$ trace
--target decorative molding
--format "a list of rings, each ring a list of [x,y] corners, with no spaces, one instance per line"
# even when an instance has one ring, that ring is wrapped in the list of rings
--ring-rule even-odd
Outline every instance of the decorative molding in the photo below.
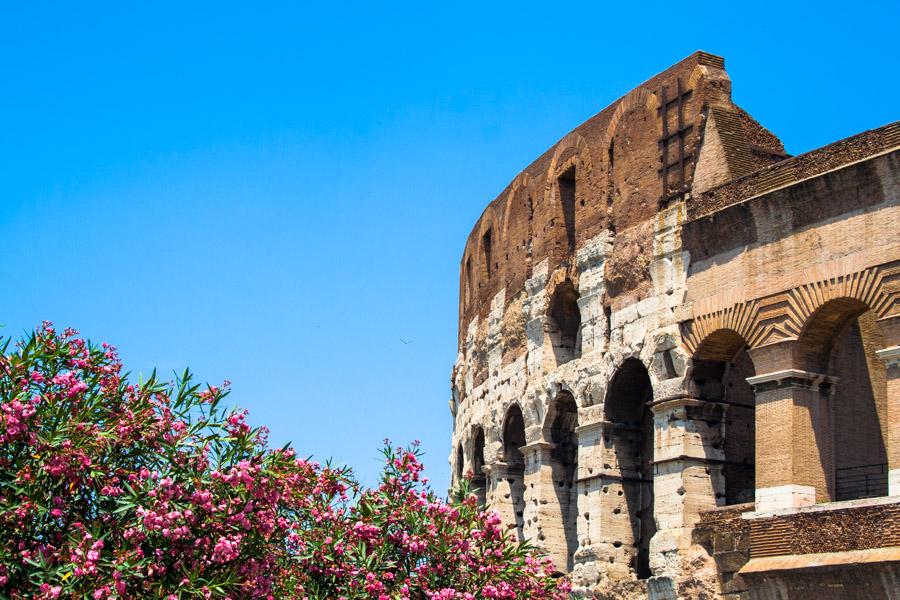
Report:
[[[584,137],[579,133],[571,132],[556,145],[547,173],[547,179],[544,186],[549,190],[554,189],[557,179],[563,170],[573,164],[581,168],[583,176],[590,180],[594,166],[589,146]]]
[[[695,302],[692,308],[692,319],[681,324],[683,345],[689,356],[694,356],[706,339],[719,330],[730,330],[740,335],[751,349],[787,339],[799,338],[804,328],[816,311],[830,301],[842,298],[855,299],[869,307],[879,319],[900,313],[900,262],[848,271],[855,265],[848,259],[811,267],[807,271],[808,281],[782,292],[751,300],[744,299],[740,290],[709,297]]]
[[[817,309],[832,300],[840,298],[850,298],[858,300],[875,312],[878,318],[885,318],[892,303],[892,297],[884,292],[882,280],[883,276],[882,267],[872,267],[845,274],[837,270],[846,265],[841,261],[811,267],[808,272],[815,278],[812,282],[803,284],[789,291],[788,297],[795,322],[805,324]]]
[[[787,369],[779,371],[768,373],[746,378],[747,383],[755,387],[767,383],[778,383],[796,381],[803,382],[808,385],[831,384],[835,384],[839,381],[837,377],[795,369]]]
[[[876,357],[883,361],[888,366],[894,366],[900,364],[900,345],[887,348],[875,351]]]

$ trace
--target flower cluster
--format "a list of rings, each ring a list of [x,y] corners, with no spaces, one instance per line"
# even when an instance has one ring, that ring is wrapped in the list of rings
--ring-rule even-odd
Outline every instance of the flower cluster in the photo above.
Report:
[[[0,598],[162,598],[457,599],[562,599],[568,596],[568,583],[552,577],[553,568],[528,546],[511,540],[495,514],[478,511],[474,497],[461,493],[452,502],[439,499],[426,485],[416,444],[408,448],[385,447],[386,466],[379,487],[366,491],[353,481],[351,471],[298,458],[291,448],[268,449],[265,429],[250,427],[243,411],[229,410],[222,405],[229,386],[200,386],[187,371],[172,383],[160,382],[155,374],[138,384],[128,382],[114,347],[83,342],[72,329],[59,333],[48,323],[14,346],[7,340],[0,355]]]

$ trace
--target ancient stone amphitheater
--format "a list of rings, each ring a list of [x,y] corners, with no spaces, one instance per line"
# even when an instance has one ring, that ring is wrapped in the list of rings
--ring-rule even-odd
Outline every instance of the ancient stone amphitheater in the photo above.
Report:
[[[698,51],[630,92],[566,136],[523,171],[487,207],[466,241],[460,268],[459,347],[452,378],[454,428],[450,460],[456,480],[470,473],[480,501],[503,516],[513,534],[544,548],[582,594],[599,598],[900,598],[900,123],[892,123],[799,156],[787,156],[779,139],[733,103],[723,58]]]

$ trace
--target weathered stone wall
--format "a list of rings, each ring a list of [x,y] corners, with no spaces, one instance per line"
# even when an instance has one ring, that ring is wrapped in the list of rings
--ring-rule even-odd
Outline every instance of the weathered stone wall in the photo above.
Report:
[[[690,186],[707,115],[714,106],[720,122],[732,118],[741,134],[727,139],[718,155],[709,160],[723,165],[715,168],[730,177],[742,175],[749,165],[767,165],[784,156],[782,144],[730,101],[730,83],[721,58],[699,51],[638,87],[571,132],[528,167],[488,206],[467,240],[460,264],[460,346],[464,343],[467,324],[475,318],[486,319],[493,299],[502,290],[506,291],[505,302],[510,302],[521,292],[535,265],[546,260],[549,272],[573,260],[573,249],[610,230],[615,258],[607,275],[610,282],[608,302],[631,302],[647,296],[648,268],[652,251],[652,221],[664,196],[659,170],[663,165],[661,143],[663,111],[671,134],[683,130],[683,140],[673,137],[667,144],[667,158],[674,171],[668,175],[669,183],[681,183],[681,149],[684,157],[684,185]],[[741,163],[735,156],[752,153],[752,160]],[[666,110],[661,106],[665,95]]]
[[[754,509],[752,503],[713,509],[702,514],[693,532],[693,541],[713,557],[716,566],[719,589],[724,600],[747,600],[749,596],[749,585],[739,573],[750,559],[750,545],[751,535],[749,522],[742,518],[743,514]]]
[[[524,171],[486,209],[468,238],[461,261],[459,354],[452,374],[454,429],[450,461],[456,478],[474,468],[484,503],[501,514],[511,531],[543,548],[584,594],[607,598],[747,598],[748,586],[740,571],[749,556],[746,513],[832,501],[843,493],[862,498],[900,491],[900,409],[900,238],[895,234],[900,208],[900,126],[894,124],[786,161],[780,141],[732,103],[723,59],[699,52],[644,83],[568,135]],[[849,419],[860,426],[856,434],[842,428]],[[863,442],[880,440],[880,449]]]

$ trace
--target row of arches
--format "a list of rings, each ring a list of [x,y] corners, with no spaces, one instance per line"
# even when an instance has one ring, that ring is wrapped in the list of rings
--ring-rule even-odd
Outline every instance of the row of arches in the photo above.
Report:
[[[649,576],[649,542],[655,532],[653,516],[653,476],[652,472],[653,422],[650,407],[653,394],[649,374],[640,360],[632,358],[623,363],[610,385],[607,404],[608,410],[607,418],[612,424],[608,440],[616,456],[620,474],[613,478],[622,482],[622,495],[626,509],[620,513],[625,528],[616,543],[634,547],[630,565],[640,577]],[[571,391],[563,390],[550,403],[541,436],[548,442],[546,464],[549,468],[553,491],[550,499],[557,515],[558,523],[543,523],[544,547],[559,559],[557,565],[571,571],[579,544],[578,529],[578,471],[579,441],[577,429],[579,424],[577,403]],[[514,403],[508,409],[504,417],[501,433],[501,449],[498,459],[504,466],[504,477],[509,491],[506,500],[517,536],[522,541],[526,536],[526,423],[521,407]],[[473,431],[471,447],[472,486],[480,505],[485,505],[487,480],[484,473],[484,429],[477,425]],[[464,449],[461,443],[457,450],[456,478],[464,477]]]
[[[743,336],[731,329],[720,329],[709,335],[699,346],[694,356],[692,382],[695,387],[694,394],[705,400],[722,403],[727,406],[724,440],[727,472],[725,495],[727,503],[749,502],[754,500],[753,442],[759,428],[764,439],[768,428],[775,431],[776,423],[758,422],[754,414],[761,395],[746,382],[757,374],[754,359],[769,371],[790,372],[818,384],[802,391],[803,420],[811,423],[810,448],[794,453],[809,458],[793,469],[810,480],[812,471],[819,472],[822,480],[816,491],[816,502],[840,501],[882,496],[888,494],[888,459],[887,374],[885,364],[876,355],[876,351],[885,347],[885,340],[877,324],[877,313],[859,298],[839,297],[825,302],[810,314],[795,341],[787,342],[787,349],[751,348]],[[788,397],[788,392],[768,391],[766,397]],[[803,437],[804,433],[798,430],[791,433],[793,438]],[[773,362],[772,355],[783,354]]]
[[[831,383],[820,388],[818,401],[827,413],[826,425],[816,430],[815,448],[827,472],[828,494],[815,499],[819,503],[887,495],[887,383],[885,366],[874,353],[885,346],[873,312],[865,303],[844,298],[827,302],[811,315],[792,347],[791,366],[798,372],[814,372]],[[650,542],[658,527],[654,484],[658,477],[658,418],[668,419],[654,400],[653,384],[647,366],[638,358],[628,358],[619,365],[606,388],[599,443],[603,445],[602,494],[616,495],[609,515],[600,515],[600,539],[628,548],[629,565],[636,577],[650,577]],[[707,473],[718,474],[710,479],[713,507],[754,502],[757,486],[758,438],[764,451],[773,441],[766,435],[785,424],[767,421],[757,409],[761,391],[750,384],[757,374],[757,362],[770,368],[740,334],[728,328],[709,333],[694,353],[686,377],[689,398],[722,409],[712,414],[722,415],[720,421],[709,424]],[[579,544],[579,519],[589,519],[588,513],[579,514],[578,496],[588,494],[588,484],[579,480],[579,442],[579,407],[572,393],[564,389],[550,401],[539,435],[547,445],[547,457],[528,462],[541,448],[527,446],[527,422],[520,405],[513,403],[503,416],[498,460],[505,464],[510,520],[520,540],[529,535],[527,494],[536,494],[526,484],[539,468],[549,466],[557,525],[549,528],[544,522],[544,546],[559,558],[564,556],[567,569],[571,571]],[[475,428],[472,461],[476,485],[482,486],[478,501],[484,504],[484,429]],[[456,476],[462,477],[463,446],[459,447]]]
[[[472,246],[466,249],[462,263],[461,290],[462,310],[468,309],[483,288],[497,289],[491,284],[504,272],[503,265],[512,264],[521,270],[530,266],[534,240],[534,226],[535,204],[532,194],[521,187],[507,199],[508,208],[515,206],[516,210],[507,210],[504,219],[505,226],[502,231],[490,208],[483,216]],[[557,245],[564,249],[558,258],[564,255],[572,256],[575,252],[577,236],[576,227],[576,207],[586,207],[585,192],[586,183],[579,174],[579,160],[570,158],[562,172],[555,177],[551,192],[553,207],[550,211],[551,215],[542,236],[559,237]],[[521,286],[527,273],[523,272],[512,278],[522,281],[504,281],[499,287],[512,283],[517,287]],[[510,222],[514,220],[526,223]]]
[[[523,269],[531,264],[532,256],[552,257],[556,264],[574,258],[576,247],[586,236],[596,235],[601,229],[622,230],[653,217],[659,210],[660,162],[668,164],[671,158],[662,155],[659,140],[660,123],[659,98],[646,88],[637,88],[614,104],[604,131],[587,136],[585,130],[569,132],[551,151],[549,163],[538,162],[527,168],[511,183],[505,196],[491,203],[486,209],[469,239],[461,264],[461,312],[466,313],[479,297],[483,289],[499,290],[503,286],[518,291],[524,283]],[[700,108],[687,92],[688,120],[698,117]],[[696,86],[700,75],[693,73],[687,85]],[[690,145],[697,142],[699,133],[695,131],[688,136]],[[512,271],[501,284],[494,285],[507,270]],[[540,172],[532,169],[539,164]]]

